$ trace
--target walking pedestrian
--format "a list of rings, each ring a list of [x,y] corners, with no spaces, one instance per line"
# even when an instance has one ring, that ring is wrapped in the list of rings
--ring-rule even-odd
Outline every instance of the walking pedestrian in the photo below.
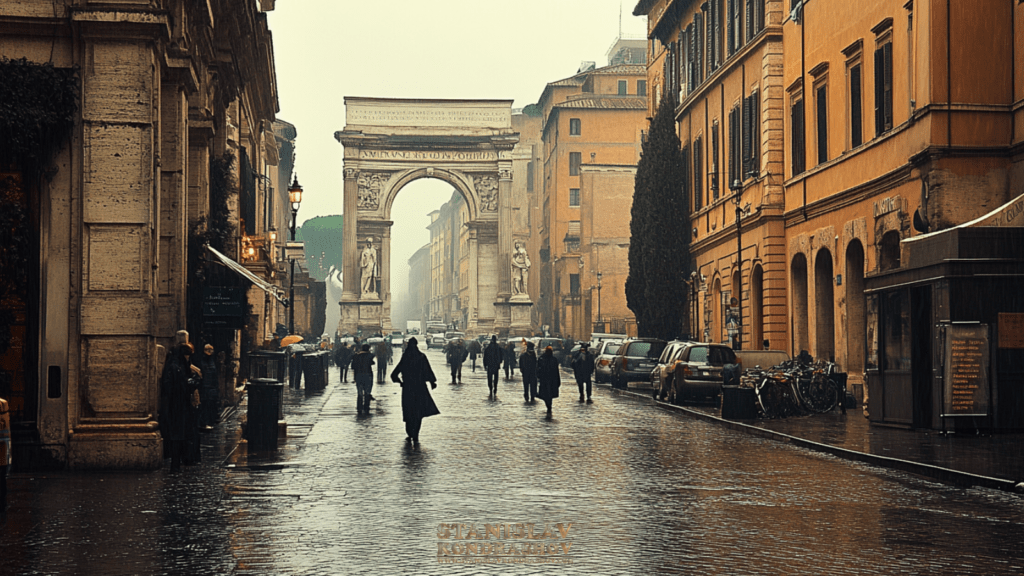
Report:
[[[370,394],[373,384],[373,375],[374,355],[370,352],[370,348],[369,344],[363,344],[360,351],[352,356],[351,365],[357,390],[357,414],[369,414],[369,410],[371,397]]]
[[[477,358],[478,354],[482,353],[482,347],[479,340],[473,339],[467,346],[467,348],[472,365],[472,371],[475,373]]]
[[[545,403],[548,417],[552,416],[552,399],[559,397],[560,379],[559,363],[557,359],[553,354],[552,346],[548,346],[538,360],[537,367],[537,374],[539,382],[538,395]]]
[[[419,445],[419,434],[423,418],[440,414],[438,409],[431,396],[426,384],[430,382],[431,389],[436,389],[436,378],[425,355],[418,350],[416,337],[409,339],[408,345],[397,365],[391,374],[391,379],[402,387],[402,407],[407,435],[406,442]]]
[[[533,342],[526,342],[526,351],[519,356],[518,362],[523,382],[524,400],[531,403],[534,402],[538,394],[537,385],[537,357],[534,348]]]
[[[492,335],[490,342],[483,352],[483,362],[487,375],[489,393],[489,397],[496,397],[497,392],[498,376],[504,356],[504,352],[498,343],[496,336]]]
[[[516,361],[516,353],[514,341],[510,338],[506,343],[503,351],[504,353],[504,368],[506,380],[510,380],[514,377],[514,373]]]
[[[452,384],[462,383],[461,375],[462,365],[465,360],[468,353],[461,338],[450,343],[446,354],[446,358],[451,370]]]
[[[390,346],[386,341],[382,341],[375,344],[374,351],[377,364],[377,384],[383,384],[387,373],[387,365],[388,353]]]
[[[208,431],[212,430],[219,419],[218,409],[219,405],[219,368],[217,359],[214,354],[214,346],[208,342],[204,347],[204,354],[200,357],[199,368],[202,373],[202,382],[200,390],[200,407],[201,415],[200,424],[203,430]]]
[[[579,402],[584,402],[584,386],[585,384],[586,402],[592,402],[592,376],[595,367],[594,356],[589,349],[589,343],[585,342],[580,344],[580,349],[571,362],[572,367],[579,392]]]
[[[335,362],[339,368],[340,372],[340,381],[343,383],[347,382],[348,369],[353,355],[353,351],[347,343],[343,343],[335,350]]]
[[[192,344],[185,342],[177,345],[174,353],[169,355],[161,377],[161,411],[159,424],[161,433],[168,446],[168,454],[171,459],[171,472],[179,471],[183,461],[190,461],[189,442],[193,435],[199,435],[190,431],[195,425],[192,412],[192,404],[198,391],[200,379],[191,363],[193,348]]]

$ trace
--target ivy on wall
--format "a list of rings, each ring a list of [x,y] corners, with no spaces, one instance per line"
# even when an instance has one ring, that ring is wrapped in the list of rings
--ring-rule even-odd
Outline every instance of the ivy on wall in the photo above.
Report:
[[[56,68],[50,63],[37,64],[24,59],[10,60],[3,57],[0,61],[0,167],[16,169],[31,176],[38,175],[50,161],[70,134],[76,120],[79,98],[79,80],[76,69]]]

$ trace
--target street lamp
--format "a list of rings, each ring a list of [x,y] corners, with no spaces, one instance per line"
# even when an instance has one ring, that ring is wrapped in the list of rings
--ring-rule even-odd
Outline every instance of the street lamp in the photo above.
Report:
[[[602,272],[598,271],[596,273],[598,296],[598,321],[601,325],[601,332],[605,332],[602,318],[601,307],[601,299],[602,277]]]
[[[741,200],[742,184],[738,178],[732,181],[730,188],[734,194],[732,199],[736,206],[737,251],[737,271],[736,276],[739,280],[740,286],[735,286],[737,305],[737,330],[734,342],[734,350],[742,350],[742,292],[740,288],[742,283],[742,238],[741,221],[742,213]]]
[[[300,205],[303,190],[297,179],[297,175],[295,175],[292,183],[288,190],[292,213],[292,219],[290,227],[291,242],[295,241],[297,213]],[[294,273],[295,263],[294,258],[289,258],[290,262],[290,279],[289,302],[290,311],[289,326],[289,333],[294,335],[294,313],[295,309],[294,300]]]

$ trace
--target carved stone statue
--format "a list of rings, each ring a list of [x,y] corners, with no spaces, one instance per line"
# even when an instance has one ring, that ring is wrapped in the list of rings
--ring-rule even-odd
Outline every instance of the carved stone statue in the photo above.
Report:
[[[516,241],[514,250],[511,257],[512,271],[512,296],[523,296],[528,298],[528,277],[531,264],[526,250],[520,241]]]
[[[377,263],[377,250],[373,247],[371,238],[367,238],[366,244],[361,254],[360,260],[361,278],[361,295],[366,296],[377,297],[376,291]]]

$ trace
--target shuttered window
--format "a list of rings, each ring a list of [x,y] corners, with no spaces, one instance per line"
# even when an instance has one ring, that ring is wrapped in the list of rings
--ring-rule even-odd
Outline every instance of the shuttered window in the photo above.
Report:
[[[717,200],[719,195],[719,126],[717,119],[712,125],[711,132],[711,164],[708,179],[708,187],[711,192],[713,200]]]
[[[850,142],[851,148],[855,148],[859,146],[863,143],[862,110],[862,66],[859,64],[851,67],[849,75],[850,105]]]
[[[691,172],[689,162],[690,150],[689,146],[684,146],[680,152],[682,179],[682,188],[681,193],[684,201],[687,206],[691,206],[691,191],[690,180]],[[697,197],[693,197],[692,208],[695,211],[700,209],[700,199]]]
[[[569,152],[569,176],[575,176],[579,175],[580,168],[581,164],[581,152]]]
[[[696,50],[695,63],[697,71],[696,82],[698,86],[705,78],[704,58],[705,48],[705,39],[703,17],[702,13],[696,13],[694,19],[694,30],[697,37],[696,42]]]
[[[759,157],[760,133],[759,99],[758,92],[755,92],[743,100],[743,112],[742,124],[743,128],[742,157],[742,171],[744,179],[758,174],[760,166]]]
[[[752,39],[755,33],[755,15],[754,8],[755,0],[745,0],[746,4],[746,9],[745,30],[746,34],[745,37],[748,42]]]
[[[828,124],[827,101],[827,84],[823,84],[815,88],[816,121],[817,143],[817,155],[818,165],[828,161]]]
[[[800,174],[805,171],[805,150],[804,143],[805,139],[804,120],[804,103],[802,98],[793,100],[791,108],[791,124],[792,128],[791,149],[791,157],[792,175],[795,176]]]
[[[893,127],[892,106],[892,45],[891,41],[879,46],[875,51],[874,56],[875,78],[875,114],[876,136],[880,135]]]
[[[688,75],[687,79],[689,92],[695,90],[696,86],[696,71],[695,58],[696,54],[695,41],[695,35],[693,31],[693,23],[687,26],[685,34],[688,48],[687,55],[687,67]]]
[[[694,184],[694,196],[703,198],[703,188],[702,175],[704,171],[703,160],[703,145],[702,138],[699,138],[694,141],[693,150]]]
[[[729,155],[729,170],[728,183],[730,190],[736,181],[742,181],[740,156],[741,128],[741,123],[740,108],[737,105],[730,110],[728,119],[729,141],[728,147]]]

